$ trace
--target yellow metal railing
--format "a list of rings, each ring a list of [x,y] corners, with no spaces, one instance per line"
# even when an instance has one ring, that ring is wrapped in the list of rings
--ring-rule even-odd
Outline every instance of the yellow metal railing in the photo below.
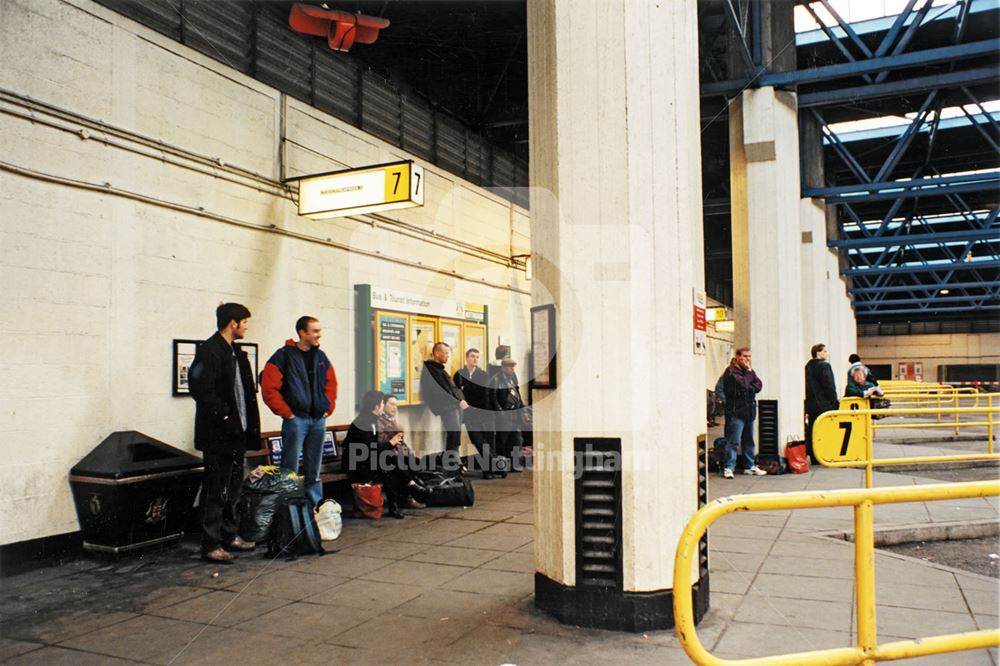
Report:
[[[968,461],[1000,460],[1000,455],[994,453],[994,425],[998,423],[994,415],[1000,411],[1000,407],[992,407],[992,400],[988,407],[908,408],[884,410],[856,409],[835,410],[823,413],[812,426],[813,453],[825,467],[864,467],[866,488],[872,488],[873,466]],[[961,416],[966,414],[980,416],[983,420],[961,421],[959,425],[963,427],[985,426],[987,430],[987,454],[962,454],[892,458],[875,458],[873,450],[874,431],[882,429],[909,428],[953,427],[952,423],[914,423],[874,424],[872,416],[926,415],[931,416],[940,414]]]
[[[870,665],[876,662],[965,650],[1000,647],[1000,628],[877,644],[875,594],[873,505],[883,504],[961,499],[1000,495],[1000,481],[979,482],[894,487],[863,490],[843,490],[739,495],[717,499],[703,507],[693,516],[681,534],[674,559],[673,590],[674,616],[677,636],[688,656],[699,666],[826,666]],[[738,660],[724,660],[709,653],[698,639],[693,615],[692,578],[698,564],[698,543],[710,524],[723,516],[738,512],[763,511],[854,506],[855,536],[855,601],[858,632],[856,646]]]

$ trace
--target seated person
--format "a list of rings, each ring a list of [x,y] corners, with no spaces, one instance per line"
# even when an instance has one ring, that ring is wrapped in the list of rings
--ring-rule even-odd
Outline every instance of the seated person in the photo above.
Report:
[[[868,378],[868,369],[862,365],[857,365],[852,369],[845,393],[845,397],[854,397],[869,398],[875,396],[883,396],[884,394],[881,388]]]
[[[385,431],[379,434],[377,449],[377,463],[376,482],[381,483],[385,494],[390,515],[396,518],[403,518],[401,507],[416,509],[426,508],[426,506],[413,497],[413,493],[422,487],[414,473],[419,463],[405,443],[403,430],[398,429]]]

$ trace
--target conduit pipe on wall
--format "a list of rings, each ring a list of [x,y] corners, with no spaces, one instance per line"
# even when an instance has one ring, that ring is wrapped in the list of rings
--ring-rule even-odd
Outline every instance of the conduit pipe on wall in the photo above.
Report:
[[[239,227],[288,237],[378,259],[428,272],[511,292],[530,295],[529,291],[450,271],[442,270],[404,258],[391,256],[381,252],[354,248],[346,244],[293,231],[280,228],[274,225],[254,223],[229,217],[199,208],[172,202],[146,195],[117,188],[109,184],[98,184],[54,175],[0,161],[0,169],[27,178],[123,198]]]
[[[104,123],[58,107],[0,88],[0,102],[25,109],[26,113],[0,103],[0,113],[78,136],[84,140],[93,140],[105,145],[184,169],[295,202],[298,198],[288,186],[251,171],[225,163],[221,159],[202,155]],[[416,240],[459,252],[465,255],[509,268],[524,268],[521,264],[511,257],[383,215],[375,214],[366,216],[349,216],[345,218],[373,226],[378,222],[383,229]],[[509,205],[511,223],[513,218],[513,206]],[[194,212],[199,209],[185,206]]]

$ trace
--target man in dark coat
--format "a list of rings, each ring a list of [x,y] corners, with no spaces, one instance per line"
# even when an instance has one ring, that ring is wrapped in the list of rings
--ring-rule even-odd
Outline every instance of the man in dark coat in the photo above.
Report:
[[[751,350],[745,347],[736,350],[734,357],[723,374],[723,387],[725,398],[725,437],[727,441],[727,457],[723,471],[723,478],[733,479],[737,459],[741,446],[744,459],[744,474],[757,476],[767,474],[755,464],[755,445],[753,437],[753,429],[756,412],[756,395],[762,388],[762,382],[753,370],[751,364]]]
[[[824,412],[837,409],[839,404],[833,371],[828,361],[829,357],[829,352],[824,343],[819,343],[812,346],[811,351],[811,360],[805,365],[805,407],[808,420],[806,428],[806,440],[807,452],[814,464],[818,462],[813,453],[812,438],[812,429],[816,420]]]
[[[195,433],[195,448],[204,454],[204,477],[200,502],[202,509],[202,558],[215,563],[231,563],[234,558],[227,550],[246,551],[254,549],[255,543],[243,541],[239,536],[237,508],[243,481],[245,451],[260,449],[260,421],[253,373],[246,353],[234,347],[234,342],[245,337],[251,312],[239,303],[224,303],[216,309],[217,332],[199,346],[189,372],[190,393],[196,402]]]
[[[461,442],[462,414],[469,406],[461,389],[457,387],[445,367],[450,357],[451,349],[447,343],[437,341],[432,349],[432,359],[424,361],[424,369],[420,378],[420,398],[436,416],[440,416],[445,436],[445,449],[451,458],[457,458]]]
[[[497,412],[496,423],[496,447],[498,455],[513,459],[515,450],[520,448],[522,444],[521,426],[524,418],[524,403],[521,396],[515,372],[516,363],[513,359],[505,358],[501,363],[502,370],[493,376],[490,382],[490,396],[493,410]],[[521,471],[517,466],[511,464],[511,471]]]
[[[466,351],[466,365],[454,374],[453,382],[462,392],[470,406],[463,415],[463,420],[471,441],[478,451],[483,465],[483,477],[487,479],[492,478],[489,462],[491,453],[494,447],[494,436],[493,417],[489,397],[490,376],[478,366],[480,355],[479,349],[472,348]]]

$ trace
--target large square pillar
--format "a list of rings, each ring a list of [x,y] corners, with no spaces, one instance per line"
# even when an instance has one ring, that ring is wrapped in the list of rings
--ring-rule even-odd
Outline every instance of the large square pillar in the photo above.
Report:
[[[800,224],[800,180],[797,106],[795,94],[766,87],[742,92],[730,105],[730,148],[733,274],[736,348],[750,346],[753,353],[753,366],[764,384],[758,399],[778,400],[779,446],[790,436],[803,436],[804,369],[810,344],[803,338],[803,296],[802,238]],[[825,299],[825,288],[817,283],[814,298]]]
[[[536,604],[566,623],[636,631],[672,627],[672,559],[681,530],[698,507],[698,439],[705,431],[704,357],[694,352],[693,293],[704,285],[701,192],[697,17],[695,2],[625,3],[608,1],[528,0],[532,252],[534,260],[533,305],[556,304],[557,388],[534,391]],[[589,446],[605,466],[619,452],[620,471],[596,471],[582,452]],[[707,571],[695,587],[697,616],[707,609]]]

